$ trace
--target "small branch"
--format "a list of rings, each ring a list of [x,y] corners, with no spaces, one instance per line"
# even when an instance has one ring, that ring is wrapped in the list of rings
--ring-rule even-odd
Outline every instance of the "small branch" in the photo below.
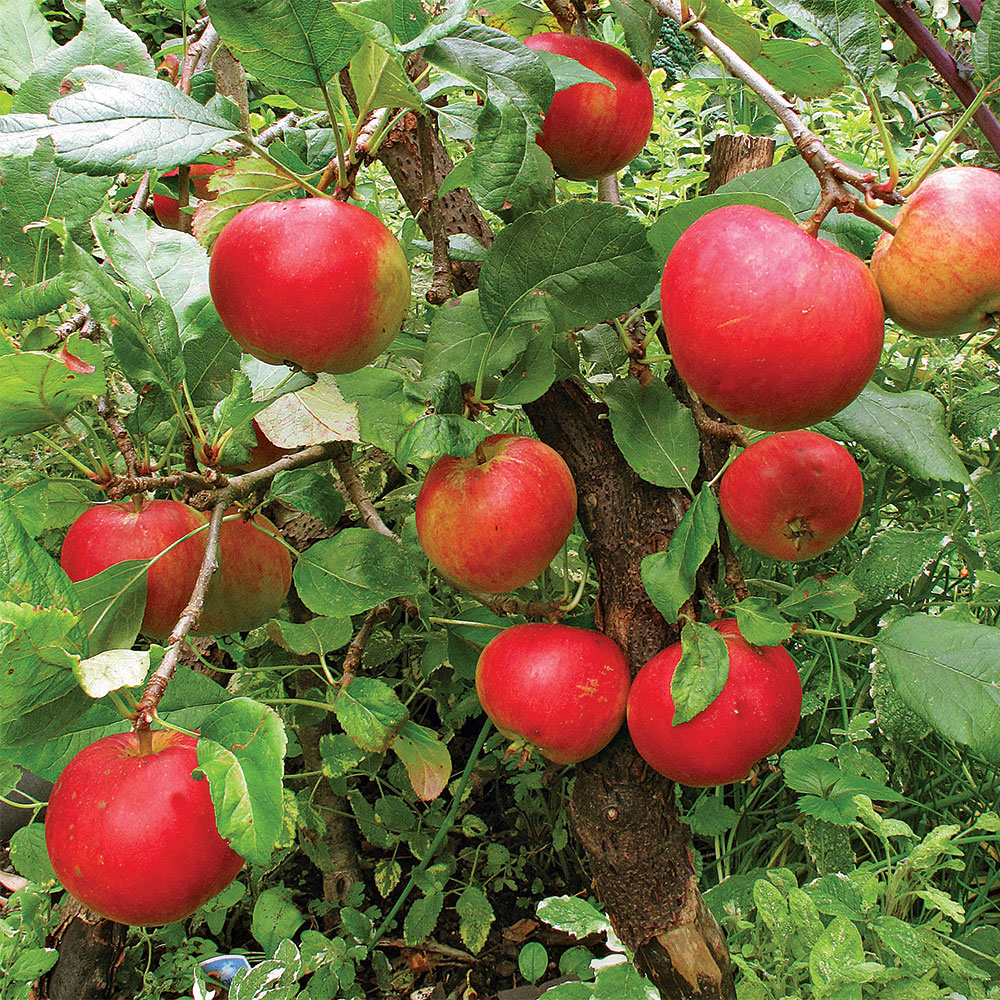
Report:
[[[571,33],[574,26],[579,16],[578,12],[568,0],[545,0],[545,5],[557,20],[562,31],[567,34]]]
[[[549,602],[525,601],[510,595],[499,595],[473,591],[461,587],[446,577],[441,576],[451,587],[461,594],[475,600],[498,616],[520,615],[529,618],[538,618],[557,623],[564,613],[563,609],[564,599]]]
[[[53,332],[56,337],[61,341],[68,339],[71,335],[81,330],[85,325],[89,317],[89,307],[85,306],[82,309],[67,320],[55,328]]]
[[[198,37],[190,42],[185,55],[181,74],[180,89],[183,94],[190,95],[192,76],[205,48],[206,44],[218,43],[218,36],[207,17],[198,21],[193,27],[192,34],[198,34]]]
[[[104,420],[114,437],[115,443],[125,460],[127,473],[130,478],[135,477],[139,459],[130,435],[118,416],[116,409],[108,394],[106,393],[98,397],[97,402],[98,413]]]
[[[140,746],[149,739],[148,733],[160,700],[176,669],[186,636],[198,623],[212,577],[218,569],[218,557],[222,525],[227,505],[221,501],[213,510],[208,529],[204,556],[195,586],[190,599],[168,640],[165,654],[159,666],[147,683],[134,715],[133,729],[139,733]]]
[[[134,215],[145,208],[149,199],[151,183],[151,176],[148,169],[144,174],[127,212],[128,215]]]
[[[429,218],[433,244],[433,274],[432,285],[424,297],[431,304],[440,305],[448,301],[453,294],[451,265],[448,254],[448,238],[444,229],[444,220],[435,177],[433,158],[433,130],[429,120],[422,115],[417,117],[417,129],[423,193],[422,208]]]
[[[720,519],[719,530],[719,547],[725,564],[725,581],[732,587],[737,601],[745,600],[750,594],[741,565],[735,551],[725,522]]]
[[[679,0],[646,0],[658,13],[683,25],[692,37],[716,56],[729,74],[742,82],[776,115],[804,159],[816,175],[821,187],[820,203],[813,215],[803,227],[814,236],[826,215],[834,208],[843,213],[860,214],[867,218],[874,214],[865,204],[865,200],[877,197],[887,203],[898,204],[902,202],[901,196],[894,192],[878,193],[872,172],[864,173],[845,164],[832,154],[798,114],[793,104],[759,73],[703,24],[685,22]],[[850,186],[865,196],[860,200],[849,191]]]
[[[982,10],[982,0],[960,0],[960,5],[973,22],[978,25],[981,18]]]
[[[258,134],[256,141],[258,145],[265,147],[283,136],[284,132],[294,127],[298,124],[300,116],[291,113],[278,120]]]
[[[748,447],[750,443],[743,429],[740,425],[713,418],[707,414],[701,401],[689,387],[685,386],[689,400],[691,412],[696,426],[699,430],[717,438],[735,443],[744,448]]]
[[[392,607],[390,602],[383,602],[368,612],[362,625],[350,643],[343,663],[342,676],[340,682],[341,689],[345,688],[355,676],[360,665],[364,649],[377,623],[390,617],[392,613]]]
[[[923,53],[960,100],[967,108],[977,97],[976,89],[960,72],[956,61],[940,44],[928,28],[924,25],[916,11],[906,3],[889,0],[878,0],[879,4]],[[1000,156],[1000,123],[986,105],[981,105],[973,116],[993,150]]]
[[[401,539],[394,531],[385,524],[375,507],[362,482],[350,457],[350,446],[341,445],[340,453],[333,457],[334,464],[345,488],[367,527],[399,543]]]

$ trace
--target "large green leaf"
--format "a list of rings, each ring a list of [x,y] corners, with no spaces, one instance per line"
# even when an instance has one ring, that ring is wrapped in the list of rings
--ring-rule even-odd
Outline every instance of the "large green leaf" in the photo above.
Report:
[[[908,707],[931,725],[942,735],[969,747],[995,764],[1000,763],[1000,629],[920,614],[897,621],[879,633],[876,644],[890,672],[893,685]]]
[[[52,37],[51,29],[39,10],[35,0],[4,0],[0,5],[0,85],[16,90],[30,75],[48,53],[57,47]]]
[[[889,393],[870,383],[853,403],[831,418],[831,422],[844,434],[862,444],[878,457],[902,469],[918,479],[963,483],[969,483],[969,475],[944,426],[944,407],[933,395],[920,390],[911,390],[901,393]]]
[[[644,300],[654,286],[659,272],[642,224],[612,204],[574,201],[540,213],[527,214],[501,231],[490,249],[480,275],[480,305],[489,330],[498,333],[524,322],[539,321],[547,315],[553,320],[557,332],[593,324],[621,314]]]
[[[770,82],[784,92],[805,100],[827,97],[841,89],[849,82],[843,65],[834,53],[824,45],[818,45],[799,40],[785,38],[763,39],[761,55],[753,61],[754,67]]]
[[[986,0],[982,5],[981,17],[973,39],[973,57],[976,68],[985,81],[995,80],[1000,74],[1000,4],[995,0]]]
[[[30,113],[12,114],[0,118],[0,156],[28,156],[42,138],[49,137],[55,142],[55,164],[74,171],[98,175],[114,175],[126,170],[164,169],[192,159],[239,132],[228,121],[205,108],[166,81],[114,70],[103,66],[83,66],[69,73],[65,79],[70,92],[53,104],[48,116]]]
[[[339,7],[351,8],[351,4],[324,3],[320,0],[209,0],[208,9],[214,25],[227,46],[249,72],[265,85],[289,96],[305,107],[321,109],[327,107],[321,91],[349,62],[362,43],[362,35],[338,11]]]

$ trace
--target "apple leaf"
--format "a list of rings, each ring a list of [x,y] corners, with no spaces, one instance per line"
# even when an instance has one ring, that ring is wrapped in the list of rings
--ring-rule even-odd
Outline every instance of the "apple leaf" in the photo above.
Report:
[[[216,144],[237,134],[239,130],[165,81],[93,65],[76,68],[65,78],[72,91],[53,103],[48,116],[24,113],[0,117],[0,157],[29,155],[39,140],[49,136],[55,143],[55,163],[72,171],[97,175],[114,175],[126,170],[162,169],[193,160]]]
[[[717,631],[702,623],[688,622],[681,631],[682,656],[675,669],[671,682],[671,695],[674,705],[674,715],[671,725],[676,726],[693,719],[713,702],[722,690],[728,678],[729,666],[729,651],[724,639]]]
[[[92,698],[97,699],[123,687],[133,687],[141,685],[149,671],[150,655],[149,650],[135,650],[118,648],[106,650],[81,661],[74,666],[74,672],[81,687]]]
[[[340,618],[360,613],[395,597],[422,593],[425,588],[415,566],[410,563],[403,547],[390,538],[365,528],[350,528],[340,531],[335,537],[318,542],[299,555],[293,574],[296,590],[306,606],[316,613]]]
[[[882,47],[882,32],[879,14],[874,0],[768,0],[769,4],[812,37],[833,49],[843,60],[850,72],[862,86],[869,85],[883,64]]]
[[[695,573],[711,550],[718,537],[719,509],[715,496],[708,484],[704,484],[672,536],[667,550],[648,554],[641,561],[641,577],[647,593],[655,606],[668,622],[676,622],[679,609],[695,591]]]
[[[973,38],[972,50],[975,67],[984,80],[990,81],[1000,76],[1000,7],[994,2],[987,2],[982,5],[981,16]]]
[[[811,100],[830,96],[848,84],[848,78],[840,59],[828,47],[790,38],[770,38],[761,40],[762,52],[754,61],[752,66],[779,90],[804,100]]]
[[[279,499],[298,509],[306,512],[320,520],[329,527],[335,527],[344,513],[345,505],[343,497],[337,489],[329,472],[323,474],[307,469],[299,469],[279,473],[272,482],[268,496],[274,499]]]
[[[314,383],[296,391],[284,394],[257,415],[257,422],[265,436],[280,448],[298,448],[331,441],[360,441],[357,405],[345,401],[333,376],[321,372]]]
[[[364,41],[359,51],[350,59],[349,74],[359,104],[372,110],[389,107],[394,108],[407,108],[422,111],[424,103],[420,93],[407,75],[402,59],[395,51],[395,45],[389,50],[369,38]]]
[[[369,366],[353,373],[335,376],[335,381],[345,400],[357,406],[361,441],[372,444],[390,454],[394,451],[396,441],[405,424],[401,415],[404,393],[405,382],[401,374],[390,369]]]
[[[10,839],[10,857],[15,870],[24,877],[40,885],[47,886],[58,884],[58,879],[51,865],[45,843],[44,826],[39,823],[33,823],[16,831]],[[46,955],[50,955],[53,950],[47,948]],[[55,962],[50,962],[49,967]]]
[[[0,319],[17,322],[42,317],[64,305],[70,294],[60,275],[27,286],[12,294],[6,294],[11,290],[7,287],[0,288]],[[0,254],[6,253],[7,243],[3,230],[4,217],[0,215],[0,245],[4,245],[4,250],[0,250]],[[8,258],[4,257],[10,271],[17,271]]]
[[[644,300],[660,274],[643,225],[612,204],[572,201],[545,211],[523,216],[502,230],[489,250],[480,275],[480,305],[489,330],[500,333],[519,323],[539,321],[549,314],[558,333],[576,327],[590,326],[622,313]]]
[[[856,605],[864,596],[845,575],[836,573],[828,577],[811,577],[799,581],[792,591],[778,604],[778,610],[787,617],[796,620],[802,620],[809,614],[816,612],[821,613],[845,623],[852,621],[856,615]]]
[[[508,406],[525,404],[537,400],[549,389],[556,377],[555,359],[550,328],[540,331],[530,340],[527,348],[513,363],[497,384],[494,397],[497,402]]]
[[[92,655],[111,649],[127,649],[133,645],[140,629],[145,611],[148,560],[128,560],[114,565],[94,576],[78,582],[75,587],[80,603],[80,620],[88,639],[88,650]]]
[[[662,380],[654,379],[645,389],[635,379],[618,379],[605,386],[605,399],[609,408],[612,431],[616,442],[627,462],[642,479],[662,487],[686,487],[692,482],[700,465],[700,440],[690,411],[680,403]]]
[[[0,6],[0,86],[16,90],[39,65],[47,54],[57,48],[50,26],[40,12],[34,0],[6,0]]]
[[[318,110],[326,108],[322,91],[350,61],[361,45],[362,35],[338,12],[338,5],[325,3],[320,0],[291,0],[287,2],[272,0],[209,0],[208,7],[212,22],[225,44],[250,74],[268,88],[287,95],[305,107]]]
[[[402,52],[410,52],[427,46],[452,34],[466,17],[473,4],[472,0],[453,0],[453,2],[435,7],[440,13],[424,25],[420,25],[419,14],[412,18],[421,28],[418,33],[404,23],[395,25],[395,34],[404,41],[396,47]],[[423,13],[423,6],[418,4],[418,9]]]
[[[409,718],[409,712],[389,686],[377,678],[357,677],[339,691],[334,706],[335,714],[345,732],[358,747],[369,752],[382,752],[390,746]]]
[[[69,478],[44,478],[32,481],[17,481],[12,474],[6,483],[0,483],[0,503],[7,503],[12,506],[30,536],[36,539],[49,530],[67,526],[91,506],[92,502],[80,483]]]
[[[754,27],[734,10],[723,0],[694,0],[692,6],[698,18],[718,37],[748,62],[752,62],[761,55],[762,39]]]
[[[355,742],[347,735],[343,733],[323,735],[320,739],[320,750],[323,761],[322,767],[325,776],[330,779],[342,778],[366,758],[367,752],[359,748]]]
[[[773,603],[761,597],[749,597],[738,603],[733,608],[740,632],[744,639],[753,645],[761,646],[778,645],[791,637],[793,633],[792,627],[781,615]]]
[[[435,461],[445,455],[464,457],[472,453],[477,445],[492,432],[483,424],[471,421],[462,415],[449,413],[441,414],[433,413],[416,420],[404,430],[395,447],[395,463],[402,469],[413,465],[426,472]]]
[[[79,33],[66,44],[48,53],[17,93],[13,106],[13,111],[46,113],[53,102],[62,96],[60,90],[63,79],[78,66],[99,65],[149,77],[156,76],[154,65],[141,39],[131,30],[110,15],[99,0],[85,0],[83,26]]]
[[[414,792],[421,801],[431,801],[439,796],[447,785],[452,771],[452,761],[447,747],[434,731],[407,720],[391,744],[391,748],[405,765]]]
[[[281,833],[283,764],[287,739],[281,719],[272,709],[248,698],[235,698],[213,709],[202,721],[197,749],[198,766],[208,776],[220,834],[238,854],[255,864],[266,865]]]
[[[852,583],[863,592],[865,605],[873,604],[888,597],[901,587],[913,581],[941,552],[947,541],[942,531],[929,530],[912,531],[901,528],[889,528],[874,537],[851,574]]]
[[[922,614],[901,619],[881,631],[877,638],[878,649],[887,666],[895,689],[907,706],[945,737],[967,746],[993,763],[1000,763],[1000,629],[990,626],[948,620]]]
[[[967,484],[969,475],[944,426],[944,405],[931,394],[920,390],[889,393],[870,383],[850,405],[830,419],[843,434],[857,441],[879,458],[896,466],[917,478]]]
[[[300,657],[315,654],[322,656],[342,648],[350,642],[353,634],[353,628],[350,618],[335,618],[319,616],[300,624],[273,619],[268,626],[269,637],[278,644]]]
[[[62,350],[54,354],[26,351],[20,351],[0,356],[0,397],[3,401],[0,411],[0,438],[26,434],[60,422],[84,400],[95,398],[107,389],[100,346],[73,334],[66,342]]]

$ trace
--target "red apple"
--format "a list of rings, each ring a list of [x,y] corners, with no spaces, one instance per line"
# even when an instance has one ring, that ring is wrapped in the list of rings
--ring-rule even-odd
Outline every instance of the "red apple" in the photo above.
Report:
[[[60,563],[73,583],[89,578],[118,563],[133,559],[149,559],[159,554],[188,533],[204,526],[205,516],[182,502],[168,500],[145,500],[138,511],[132,502],[95,505],[84,512],[69,528],[61,548]],[[177,545],[151,566],[147,574],[147,597],[141,632],[155,639],[165,639],[170,633],[191,596],[205,551],[205,531]]]
[[[757,552],[776,560],[793,561],[809,560],[833,547],[855,524],[862,508],[864,488],[861,472],[847,449],[824,435],[804,430],[775,434],[751,445],[724,471],[719,490],[719,502],[725,521],[738,539]]]
[[[600,632],[557,624],[530,623],[511,626],[495,637],[481,652],[476,671],[476,690],[485,712],[503,735],[537,749],[543,756],[559,764],[577,763],[596,754],[610,742],[623,723],[630,676],[626,660],[615,642]]]
[[[207,186],[208,179],[213,173],[222,168],[222,165],[197,163],[190,166],[190,190],[192,198],[192,207],[196,206],[196,200],[206,201],[215,200],[217,193],[209,190]],[[169,196],[153,193],[153,210],[159,223],[166,228],[180,229],[180,212],[178,199]],[[176,177],[180,171],[176,168],[163,175],[165,177]]]
[[[446,577],[465,589],[498,593],[514,590],[536,578],[559,552],[574,524],[577,506],[576,488],[568,467],[556,450],[534,439],[512,434],[488,436],[466,459],[447,455],[436,462],[427,474],[416,503],[416,525],[420,543],[431,562]]]
[[[742,638],[735,620],[724,620],[711,624],[725,639],[730,659],[728,680],[717,698],[703,711],[690,720],[673,727],[674,708],[670,684],[682,653],[681,643],[675,643],[652,658],[638,673],[629,692],[627,714],[630,734],[638,752],[654,770],[681,784],[704,787],[744,780],[759,760],[784,748],[795,733],[801,712],[802,688],[794,661],[781,646],[755,647]]]
[[[61,884],[80,902],[109,920],[136,925],[161,925],[187,917],[233,882],[244,862],[219,835],[207,780],[195,780],[190,773],[197,767],[195,738],[169,730],[152,731],[152,753],[141,754],[136,733],[113,734],[90,744],[73,757],[58,778],[50,796],[45,822],[45,835],[49,858]]]
[[[253,525],[240,519],[224,522],[220,543],[219,569],[211,581],[199,625],[191,633],[197,635],[216,635],[248,630],[265,622],[277,612],[289,592],[292,564],[286,547],[273,536],[278,531],[263,515],[256,515]],[[138,511],[132,503],[96,505],[83,513],[71,526],[63,542],[60,562],[72,582],[87,579],[125,560],[154,558],[185,535],[206,524],[206,515],[176,500],[146,500]],[[204,555],[207,531],[200,532],[171,549],[147,570],[147,600],[141,631],[150,638],[167,639],[191,597]]]
[[[598,83],[579,83],[557,93],[544,119],[542,132],[536,137],[537,143],[551,158],[557,172],[570,179],[593,180],[615,173],[637,156],[649,137],[653,115],[653,102],[648,80],[640,68],[626,53],[604,42],[584,37],[559,33],[543,33],[529,37],[524,43],[531,49],[570,57],[611,82],[614,88]]]
[[[403,251],[391,232],[373,215],[354,205],[323,198],[252,204],[227,223],[215,243],[210,262],[209,280],[212,299],[224,324],[243,351],[271,364],[287,363],[314,372],[347,373],[362,368],[384,351],[399,331],[410,303],[410,275]]]
[[[990,170],[974,167],[954,167],[937,172],[924,181],[895,216],[896,235],[884,234],[877,243],[871,266],[888,315],[901,326],[915,334],[946,336],[977,330],[988,323],[990,315],[1000,311],[1000,175]]]
[[[661,292],[664,327],[676,370],[702,400],[736,422],[762,430],[794,430],[830,417],[853,401],[876,369],[884,338],[884,318],[879,292],[867,267],[856,257],[827,242],[812,237],[793,222],[758,207],[737,205],[712,210],[692,224],[674,245],[664,269]]]

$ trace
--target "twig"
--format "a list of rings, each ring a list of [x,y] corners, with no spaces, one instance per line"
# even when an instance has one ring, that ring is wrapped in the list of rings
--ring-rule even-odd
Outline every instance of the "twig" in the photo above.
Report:
[[[750,443],[743,429],[740,425],[713,418],[707,414],[701,401],[690,388],[686,387],[691,411],[696,427],[700,430],[717,438],[737,443],[740,447],[747,448]]]
[[[725,581],[732,587],[737,601],[743,601],[751,595],[745,580],[743,570],[735,551],[726,524],[720,520],[719,529],[719,547],[724,560],[725,570]]]
[[[114,437],[115,442],[126,463],[127,474],[130,478],[135,476],[139,460],[135,447],[127,430],[119,418],[115,406],[106,392],[97,398],[98,413],[104,420]]]
[[[144,209],[149,199],[151,183],[151,176],[149,171],[147,170],[140,181],[139,185],[127,212],[128,215],[134,215],[139,211]]]
[[[367,527],[397,542],[401,542],[399,535],[386,525],[379,514],[358,475],[350,456],[350,446],[341,445],[339,453],[333,457],[334,464],[345,488]]]
[[[530,618],[538,618],[554,622],[559,621],[564,613],[562,607],[564,603],[563,599],[548,602],[526,601],[510,595],[500,595],[474,591],[463,588],[446,577],[441,576],[455,591],[475,600],[499,616],[519,615]]]
[[[82,309],[67,320],[55,328],[54,334],[60,341],[68,339],[71,335],[79,331],[85,326],[86,322],[89,318],[89,307],[85,306]]]
[[[826,215],[834,208],[841,212],[857,214],[893,233],[894,227],[866,205],[865,200],[879,196],[885,203],[900,204],[903,198],[896,192],[878,192],[872,172],[864,173],[845,164],[830,152],[816,134],[807,126],[790,101],[734,51],[702,23],[684,23],[680,0],[646,0],[658,13],[679,23],[699,42],[716,56],[729,74],[744,83],[778,118],[802,156],[819,179],[821,190],[820,204],[803,228],[815,235]],[[859,199],[849,191],[848,186],[857,189],[864,197]]]
[[[326,191],[333,182],[337,181],[333,197],[339,200],[348,200],[354,192],[357,178],[362,166],[369,162],[372,156],[370,149],[374,137],[381,128],[390,112],[389,108],[381,108],[369,114],[356,133],[354,148],[348,162],[346,176],[341,179],[338,158],[333,156],[316,186],[321,191]]]
[[[207,534],[205,552],[194,589],[187,605],[169,637],[165,654],[159,666],[147,683],[134,715],[133,729],[139,734],[140,746],[143,752],[148,752],[149,730],[159,702],[176,669],[186,636],[198,623],[213,574],[217,571],[219,563],[218,558],[222,525],[227,506],[226,502],[219,502],[212,512]]]
[[[377,623],[390,617],[392,612],[391,602],[383,602],[368,612],[363,623],[349,645],[343,664],[342,675],[340,682],[341,689],[345,688],[355,676],[360,665],[364,649]]]
[[[444,220],[435,177],[433,157],[432,126],[429,120],[422,115],[417,117],[417,130],[423,192],[422,207],[429,217],[433,246],[433,272],[432,285],[424,297],[431,304],[440,305],[448,301],[453,295],[452,274],[448,251],[448,238],[444,229]]]
[[[256,140],[259,145],[265,147],[275,141],[283,135],[285,131],[295,127],[299,123],[299,117],[296,113],[291,113],[278,120],[258,134]]]
[[[962,76],[955,60],[940,44],[924,24],[915,10],[905,3],[894,0],[878,0],[879,4],[924,54],[936,70],[967,108],[977,97],[976,88]],[[1000,156],[1000,124],[988,107],[982,104],[973,116],[993,150]]]
[[[185,55],[181,74],[180,91],[189,96],[191,88],[191,81],[195,68],[207,46],[218,43],[220,37],[211,25],[209,18],[205,17],[198,21],[192,29],[192,34],[199,36],[190,42]]]
[[[566,0],[545,0],[545,5],[557,20],[562,31],[566,33],[571,33],[574,26],[579,17],[577,10]]]

